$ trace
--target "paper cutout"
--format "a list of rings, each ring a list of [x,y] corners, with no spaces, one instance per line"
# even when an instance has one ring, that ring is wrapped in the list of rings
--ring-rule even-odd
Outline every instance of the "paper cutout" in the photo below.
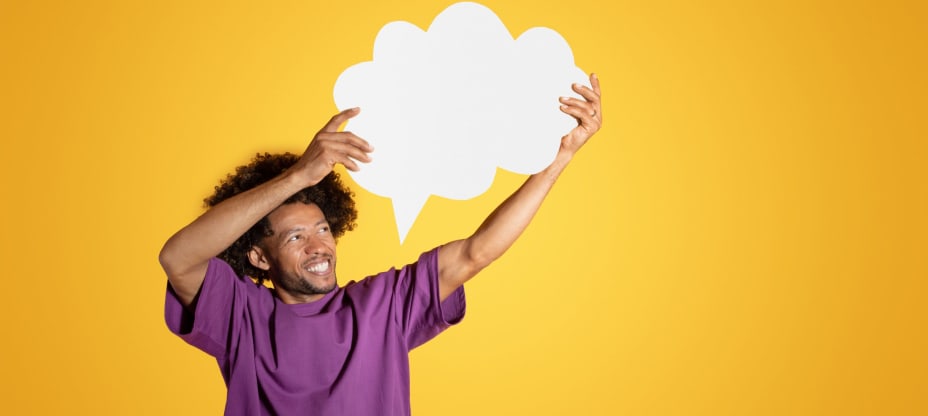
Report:
[[[373,61],[352,65],[340,75],[334,87],[334,100],[339,109],[361,107],[361,114],[349,121],[345,129],[369,141],[375,148],[370,164],[360,164],[361,172],[348,172],[357,183],[374,194],[391,198],[401,244],[430,195],[462,200],[478,196],[491,187],[497,166],[519,174],[536,174],[552,162],[558,150],[561,137],[576,126],[576,120],[559,111],[558,96],[577,96],[570,88],[572,83],[588,84],[586,74],[574,65],[572,52],[566,41],[552,29],[537,27],[528,30],[514,40],[500,19],[489,9],[479,4],[467,2],[452,5],[439,14],[425,32],[407,21],[390,22],[380,30],[374,43]]]

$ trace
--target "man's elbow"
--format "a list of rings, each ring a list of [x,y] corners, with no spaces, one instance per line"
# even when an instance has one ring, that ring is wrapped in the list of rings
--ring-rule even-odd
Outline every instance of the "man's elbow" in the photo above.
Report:
[[[169,279],[186,274],[192,267],[185,266],[183,258],[173,246],[169,240],[162,248],[158,256],[159,263]]]
[[[470,246],[465,252],[463,268],[468,271],[469,278],[471,277],[490,265],[495,260],[500,257],[501,253],[498,253],[491,249],[484,247],[480,247]]]
[[[177,251],[168,243],[159,253],[159,262],[165,273],[168,281],[177,297],[185,307],[190,307],[204,280],[208,262],[203,262],[200,264],[192,264],[183,257],[183,253]]]
[[[440,256],[440,275],[442,282],[452,289],[464,284],[493,262],[499,255],[492,249],[475,244],[473,239],[466,239],[450,243],[442,253],[447,256],[443,262]]]
[[[159,263],[166,274],[171,275],[172,271],[176,270],[175,257],[170,249],[169,244],[165,244],[160,251],[158,255],[158,259]]]

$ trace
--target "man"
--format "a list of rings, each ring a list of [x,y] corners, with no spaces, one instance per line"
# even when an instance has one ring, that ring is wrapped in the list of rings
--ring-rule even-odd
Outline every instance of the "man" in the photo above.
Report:
[[[576,153],[600,127],[602,121],[599,79],[591,74],[591,88],[577,84],[572,87],[583,99],[561,97],[561,110],[577,119],[579,125],[563,137],[555,161],[544,170],[531,177],[492,213],[470,238],[450,242],[421,255],[416,263],[337,287],[335,239],[352,228],[356,215],[351,195],[332,170],[337,163],[357,172],[360,162],[370,162],[371,145],[349,132],[338,131],[339,126],[360,112],[351,108],[334,116],[313,139],[302,155],[259,155],[252,164],[237,169],[206,202],[212,208],[166,241],[159,258],[168,278],[165,315],[169,328],[187,342],[216,357],[228,389],[226,408],[227,415],[294,414],[375,415],[410,415],[408,352],[464,317],[463,284],[506,251],[527,226],[561,172]],[[273,290],[260,284],[265,278],[273,282]]]

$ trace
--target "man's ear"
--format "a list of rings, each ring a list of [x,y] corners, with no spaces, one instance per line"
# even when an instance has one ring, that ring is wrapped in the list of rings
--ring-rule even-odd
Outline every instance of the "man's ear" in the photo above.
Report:
[[[247,254],[249,261],[253,266],[259,269],[266,271],[270,269],[270,264],[266,256],[261,248],[256,245],[253,245]]]

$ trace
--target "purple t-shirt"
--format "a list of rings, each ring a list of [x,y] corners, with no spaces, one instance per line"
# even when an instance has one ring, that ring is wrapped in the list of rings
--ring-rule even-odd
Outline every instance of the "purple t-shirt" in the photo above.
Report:
[[[410,415],[408,352],[462,319],[465,311],[465,298],[462,286],[441,303],[439,299],[437,248],[421,255],[417,262],[397,270],[393,269],[340,287],[316,302],[292,305],[284,304],[267,288],[237,276],[228,264],[218,259],[211,259],[193,314],[183,307],[169,285],[166,298],[165,317],[170,330],[186,341],[216,358],[227,386],[226,415]]]

